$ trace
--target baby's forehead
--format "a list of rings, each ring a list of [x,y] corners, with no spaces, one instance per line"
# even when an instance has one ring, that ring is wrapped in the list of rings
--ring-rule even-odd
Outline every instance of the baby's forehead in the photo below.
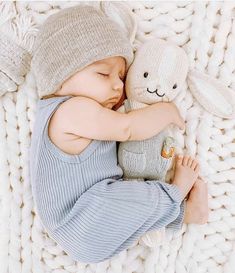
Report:
[[[125,59],[121,57],[116,57],[114,58],[109,58],[100,60],[93,63],[93,65],[101,65],[108,66],[110,67],[119,65],[121,67],[125,66]]]
[[[113,64],[104,60],[106,59],[98,61],[97,61],[92,64],[95,65],[103,65],[110,66]]]

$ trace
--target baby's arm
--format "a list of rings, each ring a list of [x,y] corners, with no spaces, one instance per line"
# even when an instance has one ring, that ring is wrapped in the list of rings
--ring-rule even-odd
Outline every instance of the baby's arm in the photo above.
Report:
[[[75,97],[68,100],[61,105],[54,115],[54,121],[61,125],[60,126],[62,131],[70,133],[90,139],[122,141],[131,140],[141,140],[150,138],[158,133],[171,123],[173,123],[184,129],[184,123],[176,107],[173,103],[157,103],[144,108],[132,111],[128,113],[119,113],[101,106],[99,103],[91,99],[83,97]]]

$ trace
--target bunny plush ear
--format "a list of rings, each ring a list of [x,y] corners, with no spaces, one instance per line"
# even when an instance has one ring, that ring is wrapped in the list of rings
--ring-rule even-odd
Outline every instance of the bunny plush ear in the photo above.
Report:
[[[190,70],[188,74],[188,78],[187,79],[190,90],[193,95],[202,106],[209,112],[217,116],[230,119],[235,118],[235,91],[225,86],[222,82],[203,73],[195,70]]]
[[[119,1],[101,1],[100,4],[100,9],[111,19],[120,25],[123,29],[123,30],[129,38],[132,45],[134,45],[134,40],[136,35],[137,29],[137,20],[134,14],[131,10],[127,3]]]

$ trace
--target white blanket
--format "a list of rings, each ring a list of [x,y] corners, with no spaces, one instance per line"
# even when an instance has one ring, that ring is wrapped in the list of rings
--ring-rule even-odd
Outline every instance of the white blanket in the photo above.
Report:
[[[61,248],[49,237],[41,225],[39,217],[35,213],[35,209],[30,186],[28,154],[30,142],[30,135],[34,121],[35,107],[38,98],[36,93],[33,75],[29,70],[22,82],[17,82],[15,92],[7,92],[0,97],[0,273],[38,272],[43,273],[107,272],[186,273],[212,272],[217,273],[235,273],[235,120],[228,120],[216,117],[203,110],[196,102],[190,93],[186,92],[182,101],[181,110],[187,122],[185,136],[179,135],[177,139],[184,151],[198,157],[201,167],[202,174],[207,178],[209,190],[209,206],[211,210],[208,223],[202,226],[194,225],[184,225],[182,231],[173,236],[169,235],[163,243],[155,248],[148,248],[139,240],[131,247],[110,260],[97,264],[89,265],[75,262],[63,252]],[[141,43],[150,35],[161,38],[175,41],[186,50],[189,57],[191,67],[195,67],[224,82],[226,86],[235,89],[235,1],[219,2],[153,2],[149,1],[143,2],[128,1],[128,3],[138,18],[138,26],[136,40]],[[30,52],[33,41],[37,33],[37,29],[48,16],[62,8],[78,4],[80,2],[0,2],[0,27],[8,14],[12,27],[9,31],[20,39],[25,41],[25,46]]]

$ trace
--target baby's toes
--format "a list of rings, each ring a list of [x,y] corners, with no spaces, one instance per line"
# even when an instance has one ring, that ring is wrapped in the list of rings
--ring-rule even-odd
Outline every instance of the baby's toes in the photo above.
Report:
[[[194,159],[192,162],[191,167],[194,171],[198,165],[198,161]]]
[[[177,166],[181,166],[182,165],[183,157],[182,155],[177,155],[176,162]]]
[[[188,162],[188,167],[192,168],[191,167],[193,161],[193,158],[191,157],[189,157]]]
[[[197,163],[196,167],[194,169],[195,172],[198,173],[199,173],[200,167],[198,163]]]
[[[188,166],[188,164],[189,156],[184,156],[183,161],[183,166]]]

